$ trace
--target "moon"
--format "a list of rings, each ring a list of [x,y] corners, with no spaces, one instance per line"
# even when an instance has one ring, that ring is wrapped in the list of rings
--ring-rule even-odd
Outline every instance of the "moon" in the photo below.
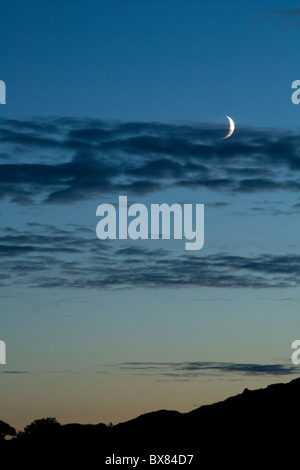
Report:
[[[225,116],[228,118],[230,126],[229,131],[225,136],[220,139],[226,139],[230,137],[233,133],[235,129],[235,124],[233,120],[228,116]]]

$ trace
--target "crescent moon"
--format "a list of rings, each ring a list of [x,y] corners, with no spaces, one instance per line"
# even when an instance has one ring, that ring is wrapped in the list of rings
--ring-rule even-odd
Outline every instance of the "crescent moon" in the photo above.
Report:
[[[220,139],[226,139],[230,137],[233,133],[235,129],[235,124],[233,120],[228,116],[225,116],[228,118],[230,126],[229,131],[226,136],[225,136]]]

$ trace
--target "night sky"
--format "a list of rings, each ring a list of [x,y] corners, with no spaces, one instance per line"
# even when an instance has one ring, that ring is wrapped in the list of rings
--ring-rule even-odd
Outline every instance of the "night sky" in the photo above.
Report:
[[[255,388],[297,377],[299,368],[291,363],[291,342],[299,338],[300,266],[299,231],[300,203],[300,107],[291,102],[293,80],[300,79],[299,60],[300,6],[296,1],[249,1],[151,0],[50,2],[12,0],[1,6],[0,33],[0,80],[6,81],[6,105],[0,105],[0,254],[0,337],[7,345],[7,365],[0,365],[0,418],[19,429],[37,418],[54,416],[61,422],[119,422],[153,410],[165,408],[186,411],[240,392],[246,387]],[[103,203],[117,204],[120,195],[127,195],[129,203],[205,204],[205,240],[203,250],[186,252],[183,240],[99,240],[96,235],[96,208]],[[230,138],[223,140],[228,131],[227,114],[235,121],[236,130]]]

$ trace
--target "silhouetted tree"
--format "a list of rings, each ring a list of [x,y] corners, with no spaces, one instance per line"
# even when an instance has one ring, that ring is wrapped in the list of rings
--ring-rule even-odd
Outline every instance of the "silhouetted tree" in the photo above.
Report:
[[[12,436],[16,436],[16,430],[8,424],[3,421],[0,420],[0,441],[3,441],[7,435]]]
[[[39,438],[43,438],[48,436],[54,433],[60,427],[60,423],[55,419],[57,418],[49,417],[48,418],[36,419],[30,424],[25,427],[24,431],[20,433],[21,436]]]

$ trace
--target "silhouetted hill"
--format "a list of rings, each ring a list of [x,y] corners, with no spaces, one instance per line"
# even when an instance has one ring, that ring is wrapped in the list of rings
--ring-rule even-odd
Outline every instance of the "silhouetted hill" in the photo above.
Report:
[[[56,468],[64,468],[73,464],[83,464],[85,469],[97,463],[96,468],[110,468],[118,465],[105,465],[105,459],[125,456],[141,458],[136,468],[154,468],[156,465],[149,465],[149,454],[194,455],[191,465],[179,465],[199,467],[208,459],[210,467],[214,468],[218,465],[230,464],[231,468],[242,468],[246,463],[254,468],[281,463],[286,466],[288,461],[296,463],[298,411],[298,402],[300,395],[300,377],[288,383],[271,385],[264,389],[250,390],[245,389],[243,393],[211,405],[206,405],[187,413],[163,410],[142,415],[134,419],[111,427],[104,424],[90,425],[72,424],[60,425],[53,417],[34,421],[13,439],[0,442],[2,456],[7,455],[14,464],[31,462],[31,468],[40,468],[41,460],[46,458]],[[134,468],[126,459],[125,467]],[[179,467],[178,463],[167,464],[172,467]]]

